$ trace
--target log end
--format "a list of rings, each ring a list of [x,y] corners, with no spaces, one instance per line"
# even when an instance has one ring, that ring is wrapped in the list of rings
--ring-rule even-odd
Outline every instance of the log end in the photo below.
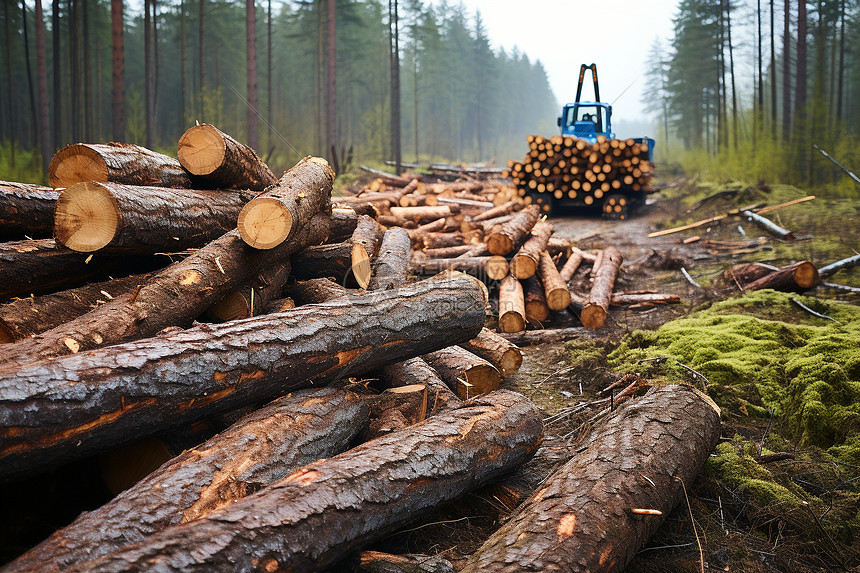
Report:
[[[518,279],[523,280],[530,278],[536,274],[538,266],[537,262],[529,256],[523,255],[515,255],[511,261],[510,266],[511,273]]]
[[[258,197],[245,204],[238,217],[237,225],[241,238],[251,247],[263,250],[274,248],[284,242],[289,236],[293,226],[293,217],[286,205],[275,197]]]
[[[522,367],[523,357],[522,351],[517,347],[513,348],[510,348],[504,351],[499,366],[503,376],[513,375]]]
[[[82,182],[94,181],[103,183],[108,181],[108,167],[103,157],[94,150],[84,144],[77,143],[67,146],[57,152],[50,161],[48,171],[50,186],[54,188],[64,188]]]
[[[513,250],[514,244],[510,237],[500,233],[490,234],[487,240],[488,251],[493,255],[505,255],[509,253]]]
[[[180,164],[192,174],[201,176],[210,175],[224,163],[226,152],[226,143],[220,132],[213,126],[206,124],[192,126],[179,138],[177,154]]]
[[[580,315],[580,319],[584,327],[591,329],[599,329],[603,327],[605,323],[608,314],[606,310],[599,305],[591,303],[587,303],[583,308]]]
[[[521,314],[515,311],[508,311],[500,314],[498,321],[499,331],[503,333],[513,333],[525,331],[525,317]]]
[[[103,184],[95,182],[76,183],[63,190],[58,198],[55,210],[55,221],[54,232],[56,240],[70,249],[80,252],[94,252],[108,245],[114,238],[120,225],[120,210],[109,190]]]
[[[211,318],[218,322],[224,322],[252,317],[251,304],[249,299],[243,292],[233,291],[208,309],[207,313]]]
[[[454,390],[458,397],[463,400],[467,400],[499,389],[501,382],[501,376],[498,370],[490,364],[482,363],[484,364],[476,364],[468,368],[465,372],[465,380],[458,377],[456,387]]]
[[[817,267],[811,261],[803,261],[798,266],[794,274],[794,279],[797,285],[802,288],[808,289],[816,285],[819,280],[819,275]]]
[[[353,274],[357,282],[362,289],[367,289],[371,279],[372,273],[370,258],[366,249],[362,244],[353,244],[351,252],[351,266]]]
[[[571,302],[571,297],[567,288],[555,288],[546,292],[546,298],[549,309],[555,311],[561,311],[567,308]]]
[[[485,265],[485,270],[487,277],[493,280],[500,280],[508,275],[509,267],[507,260],[502,256],[490,256]]]

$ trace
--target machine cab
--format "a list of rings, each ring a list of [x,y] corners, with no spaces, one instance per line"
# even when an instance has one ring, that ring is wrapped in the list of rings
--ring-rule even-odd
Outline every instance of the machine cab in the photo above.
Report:
[[[582,138],[594,143],[599,135],[603,135],[608,139],[614,139],[615,135],[611,128],[611,118],[612,108],[609,104],[598,102],[581,102],[577,103],[571,103],[564,106],[561,117],[556,121],[561,128],[561,135]]]

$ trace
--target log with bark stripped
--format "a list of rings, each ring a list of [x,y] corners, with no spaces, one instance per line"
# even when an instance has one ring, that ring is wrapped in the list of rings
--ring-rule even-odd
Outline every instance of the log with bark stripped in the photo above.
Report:
[[[497,390],[501,383],[501,376],[498,370],[489,362],[459,346],[449,346],[449,347],[421,356],[431,367],[437,371],[442,379],[455,393],[458,397],[464,400]]]
[[[52,237],[54,221],[54,209],[59,193],[51,188],[33,184],[0,181],[0,237],[9,240],[19,240],[28,237],[32,239],[47,238]]]
[[[588,299],[582,310],[580,318],[583,325],[588,328],[593,329],[602,328],[608,315],[613,289],[618,272],[623,259],[619,251],[615,248],[610,246],[603,250],[599,260],[600,266],[597,271]]]
[[[489,231],[486,240],[490,253],[494,255],[505,255],[512,251],[517,244],[522,241],[535,225],[538,221],[540,214],[540,208],[536,205],[530,205],[519,212],[510,220],[494,228]]]
[[[0,367],[0,418],[6,422],[0,430],[0,477],[29,473],[66,460],[86,456],[156,431],[161,427],[184,423],[206,415],[271,398],[284,391],[331,382],[476,337],[483,325],[486,300],[482,283],[466,275],[457,273],[362,297],[341,298],[323,304],[298,307],[290,311],[211,326],[203,325],[179,332],[49,360]]]
[[[471,558],[462,573],[541,571],[622,571],[686,493],[719,439],[720,431],[719,409],[708,397],[689,386],[663,386],[652,390],[645,396],[620,409],[584,441],[585,447],[551,476]]]
[[[363,431],[367,423],[369,409],[366,401],[352,393],[334,389],[301,390],[280,398],[240,420],[222,433],[170,460],[141,481],[123,492],[97,510],[85,513],[7,566],[6,572],[61,573],[78,563],[100,557],[169,527],[194,520],[216,511],[281,479],[297,468],[347,450],[351,441]]]
[[[828,278],[840,270],[850,269],[860,265],[860,254],[856,254],[827,265],[819,269],[819,274],[820,278]]]
[[[517,278],[510,274],[503,278],[499,286],[499,296],[498,323],[499,331],[503,333],[508,333],[519,332],[525,330],[526,320],[524,293],[522,285]]]
[[[82,182],[117,183],[130,185],[190,188],[194,186],[188,174],[176,159],[133,144],[110,143],[106,144],[91,144],[77,143],[62,148],[54,156],[49,165],[49,184],[55,188],[64,188]]]
[[[540,254],[545,250],[550,237],[553,232],[553,226],[545,221],[540,221],[531,229],[531,235],[522,246],[512,259],[510,264],[511,272],[514,276],[522,280],[527,279],[535,275],[538,269],[540,262]]]
[[[276,183],[278,179],[259,157],[254,150],[238,142],[212,125],[206,124],[198,124],[188,129],[178,140],[178,158],[183,167],[191,174],[217,188],[226,188],[249,189],[260,191]]]
[[[515,374],[522,365],[523,357],[522,351],[515,345],[491,330],[483,328],[477,337],[461,344],[460,346],[493,364],[503,376]]]
[[[97,572],[119,571],[144,567],[169,570],[206,571],[242,568],[268,570],[287,570],[297,573],[328,570],[342,557],[383,536],[422,512],[473,489],[528,460],[533,455],[542,436],[541,413],[523,396],[503,390],[468,402],[455,409],[439,413],[418,424],[364,444],[340,455],[308,465],[265,489],[209,516],[169,529],[99,559],[80,565],[78,570]]]

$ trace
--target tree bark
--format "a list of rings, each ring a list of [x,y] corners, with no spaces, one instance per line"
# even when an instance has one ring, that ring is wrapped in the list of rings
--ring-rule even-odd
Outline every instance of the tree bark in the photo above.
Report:
[[[124,74],[124,35],[123,0],[111,0],[111,34],[112,56],[112,95],[111,99],[112,121],[112,139],[117,142],[125,141],[125,127],[126,129],[124,99],[125,95]],[[55,36],[55,61],[57,61],[56,55],[59,50],[59,44]],[[58,128],[55,124],[55,141],[57,140],[56,133]],[[55,79],[55,93],[57,93],[57,83]]]
[[[389,208],[392,215],[420,223],[424,223],[447,217],[459,213],[459,207],[450,205],[443,206],[395,207]]]
[[[750,291],[768,288],[783,291],[802,291],[811,288],[817,284],[819,280],[818,270],[812,262],[808,261],[800,261],[781,268],[752,282],[745,285],[743,290]]]
[[[47,66],[45,36],[43,8],[41,2],[35,2],[35,31],[37,74],[37,87],[39,111],[38,116],[39,138],[42,172],[47,172],[51,155],[52,146],[47,84]]]
[[[553,260],[547,252],[543,251],[540,255],[539,268],[539,276],[544,289],[545,296],[549,309],[555,311],[560,311],[566,309],[570,303],[571,299],[566,283],[562,278]]]
[[[510,265],[512,275],[522,280],[527,279],[535,275],[539,267],[541,253],[545,250],[550,237],[553,233],[553,229],[552,225],[544,221],[540,221],[532,228],[530,236],[512,259]]]
[[[819,274],[820,278],[828,278],[840,270],[849,269],[854,267],[860,265],[860,255],[854,255],[837,261],[819,269]]]
[[[508,273],[508,261],[502,256],[489,256],[487,257],[459,258],[436,259],[414,258],[411,264],[411,271],[417,274],[432,275],[447,270],[454,270],[464,272],[482,280],[502,280]]]
[[[375,551],[362,551],[351,563],[352,570],[358,573],[455,573],[456,570],[451,562],[439,555],[418,555],[414,554],[396,555]]]
[[[783,240],[788,241],[794,240],[794,236],[792,232],[777,225],[768,219],[760,215],[750,211],[743,211],[742,214],[748,220],[754,222],[755,224],[769,233]]]
[[[686,493],[720,436],[719,410],[709,398],[689,386],[663,386],[651,390],[648,394],[616,412],[584,442],[586,447],[552,475],[472,557],[462,572],[581,571],[622,571]],[[635,509],[656,509],[659,515],[638,514]]]
[[[76,143],[65,147],[56,152],[49,165],[49,180],[52,187],[68,187],[80,182],[118,183],[127,185],[190,188],[194,187],[191,179],[176,159],[133,144],[114,143],[102,144],[90,144]]]
[[[443,349],[421,356],[429,365],[438,372],[443,381],[452,389],[459,398],[465,400],[497,390],[501,383],[501,376],[499,372],[491,363],[459,346],[450,346]]]
[[[359,292],[346,288],[335,282],[329,279],[323,278],[318,278],[297,282],[284,288],[284,293],[294,300],[299,305],[314,304],[326,302],[342,297],[353,296],[359,296]]]
[[[350,274],[351,256],[352,246],[348,243],[336,243],[310,247],[294,255],[291,260],[293,267],[293,275],[297,280],[304,281],[311,279],[326,278],[334,279],[340,285],[346,285]]]
[[[411,243],[407,230],[393,226],[385,232],[379,250],[379,254],[376,261],[373,275],[368,286],[368,290],[383,290],[394,289],[406,282],[410,267]]]
[[[587,302],[583,308],[580,318],[583,325],[591,329],[598,329],[603,327],[608,313],[615,281],[623,259],[618,250],[610,246],[605,249]]]
[[[329,209],[334,173],[325,159],[314,157],[306,157],[285,173],[281,179],[264,193],[247,203],[238,216],[237,226],[242,239],[249,245],[257,249],[271,249],[288,240],[301,229],[303,224],[318,212]]]
[[[247,111],[246,117],[248,146],[252,149],[257,149],[259,145],[258,116],[257,64],[256,33],[256,5],[255,0],[246,0],[246,77]]]
[[[519,280],[510,274],[503,278],[499,286],[499,296],[498,326],[501,333],[508,333],[519,332],[525,330],[526,319],[523,287]]]
[[[290,276],[291,268],[290,261],[286,260],[272,265],[262,269],[256,277],[244,285],[229,293],[209,308],[206,314],[217,322],[223,322],[247,318],[265,313],[270,302],[280,298],[283,288]]]
[[[559,273],[561,278],[566,285],[570,281],[583,260],[583,253],[581,250],[574,248]]]
[[[538,221],[540,214],[540,208],[536,205],[530,205],[521,211],[511,220],[489,231],[487,238],[487,243],[490,253],[494,255],[505,255],[512,251],[516,245],[528,234]]]
[[[460,256],[470,252],[474,249],[475,245],[471,244],[467,245],[458,245],[450,247],[445,247],[430,249],[424,249],[423,254],[429,259],[440,259],[460,257]]]
[[[24,239],[25,235],[33,239],[52,237],[54,222],[54,210],[59,193],[50,188],[32,184],[0,181],[0,235],[5,238],[17,240]]]
[[[350,392],[328,388],[298,391],[280,398],[242,419],[220,434],[174,458],[97,510],[85,513],[6,567],[8,572],[60,573],[79,563],[98,558],[167,528],[208,515],[281,479],[299,467],[343,452],[367,424],[369,409],[365,400]]]
[[[506,215],[513,211],[516,201],[512,200],[488,210],[471,218],[471,221],[476,222],[482,221]]]
[[[99,252],[107,254],[153,254],[161,252],[175,252],[202,247],[235,227],[237,217],[242,209],[256,195],[249,191],[203,191],[154,187],[142,187],[109,183],[86,182],[74,184],[62,191],[56,204],[54,233],[57,241],[70,249],[80,252]]]
[[[746,285],[767,275],[773,272],[776,269],[757,263],[745,263],[743,264],[735,265],[727,269],[723,273],[723,279],[728,285],[740,288],[742,290]]]
[[[356,229],[351,238],[350,266],[357,283],[362,288],[368,288],[372,274],[371,261],[379,248],[382,236],[378,223],[366,214],[359,217]]]
[[[360,441],[368,441],[401,429],[424,420],[427,414],[428,400],[428,389],[425,385],[416,383],[387,389],[379,394],[368,396],[366,400],[370,407],[370,422],[364,432],[360,437]]]
[[[416,244],[417,248],[424,249],[433,249],[454,247],[463,245],[466,241],[466,237],[459,231],[447,232],[411,233],[412,241]]]
[[[546,300],[544,289],[537,277],[530,277],[523,282],[525,316],[527,323],[538,328],[543,328],[543,323],[549,318],[550,310]]]
[[[506,333],[501,333],[500,336],[513,343],[519,346],[525,346],[546,343],[555,343],[581,337],[585,337],[590,335],[590,331],[582,327],[569,327],[569,328],[537,330],[529,331]]]
[[[386,366],[382,369],[381,376],[382,380],[393,387],[399,387],[414,384],[424,384],[428,390],[427,414],[432,415],[440,411],[455,407],[462,402],[439,376],[439,374],[420,357],[415,357],[402,362]]]
[[[187,171],[216,188],[236,188],[260,191],[276,183],[278,179],[252,148],[242,144],[210,124],[198,124],[185,131],[178,141],[178,160]]]
[[[496,367],[503,376],[515,374],[520,369],[523,359],[522,351],[515,345],[500,335],[484,327],[477,337],[459,345],[465,349],[486,360]]]

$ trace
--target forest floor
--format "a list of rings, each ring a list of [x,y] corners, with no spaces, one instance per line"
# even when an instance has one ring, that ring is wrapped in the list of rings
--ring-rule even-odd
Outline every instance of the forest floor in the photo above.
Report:
[[[580,249],[595,250],[614,245],[625,256],[615,291],[649,290],[681,295],[682,304],[659,306],[643,311],[612,310],[607,327],[566,341],[525,347],[522,370],[505,380],[502,386],[525,394],[543,410],[546,422],[544,443],[535,458],[513,476],[449,504],[372,548],[379,551],[437,555],[459,568],[539,482],[566,461],[598,419],[600,391],[629,371],[656,382],[689,382],[709,392],[723,409],[721,443],[690,490],[690,508],[682,501],[629,566],[628,571],[785,571],[860,570],[860,343],[857,336],[860,313],[842,315],[843,309],[859,311],[860,296],[820,286],[801,297],[807,304],[840,317],[840,327],[810,315],[789,303],[790,295],[771,291],[739,297],[737,286],[723,284],[722,271],[732,264],[762,260],[778,266],[806,258],[821,266],[856,253],[860,245],[860,199],[819,199],[769,214],[800,235],[793,243],[778,242],[739,218],[677,234],[648,238],[651,231],[705,218],[754,203],[774,204],[807,194],[789,186],[774,191],[731,184],[715,186],[681,182],[680,187],[657,196],[629,220],[617,221],[567,214],[550,219],[558,235],[572,238]],[[841,357],[845,369],[840,406],[851,411],[837,422],[836,435],[819,439],[793,427],[790,407],[769,402],[766,383],[743,370],[750,367],[763,369],[755,360],[735,366],[696,356],[673,355],[672,336],[659,334],[681,324],[707,348],[712,325],[694,330],[709,313],[761,323],[763,341],[776,318],[781,330],[836,328],[837,345],[848,346],[849,358]],[[579,319],[567,312],[554,314],[545,328],[579,327]],[[843,271],[830,280],[860,287],[860,269]],[[772,351],[781,378],[775,384],[789,384],[785,363],[793,350],[786,347],[787,357]],[[570,284],[587,294],[589,266],[579,270]],[[721,338],[736,335],[714,330],[714,346],[722,353]],[[740,345],[757,352],[754,333]],[[696,370],[668,366],[673,358]],[[695,286],[682,275],[683,267],[700,286]],[[686,245],[681,241],[696,234],[702,238]],[[737,241],[728,247],[707,241]],[[656,354],[642,360],[652,345]],[[727,370],[731,383],[717,375]],[[510,500],[512,490],[523,495]]]

